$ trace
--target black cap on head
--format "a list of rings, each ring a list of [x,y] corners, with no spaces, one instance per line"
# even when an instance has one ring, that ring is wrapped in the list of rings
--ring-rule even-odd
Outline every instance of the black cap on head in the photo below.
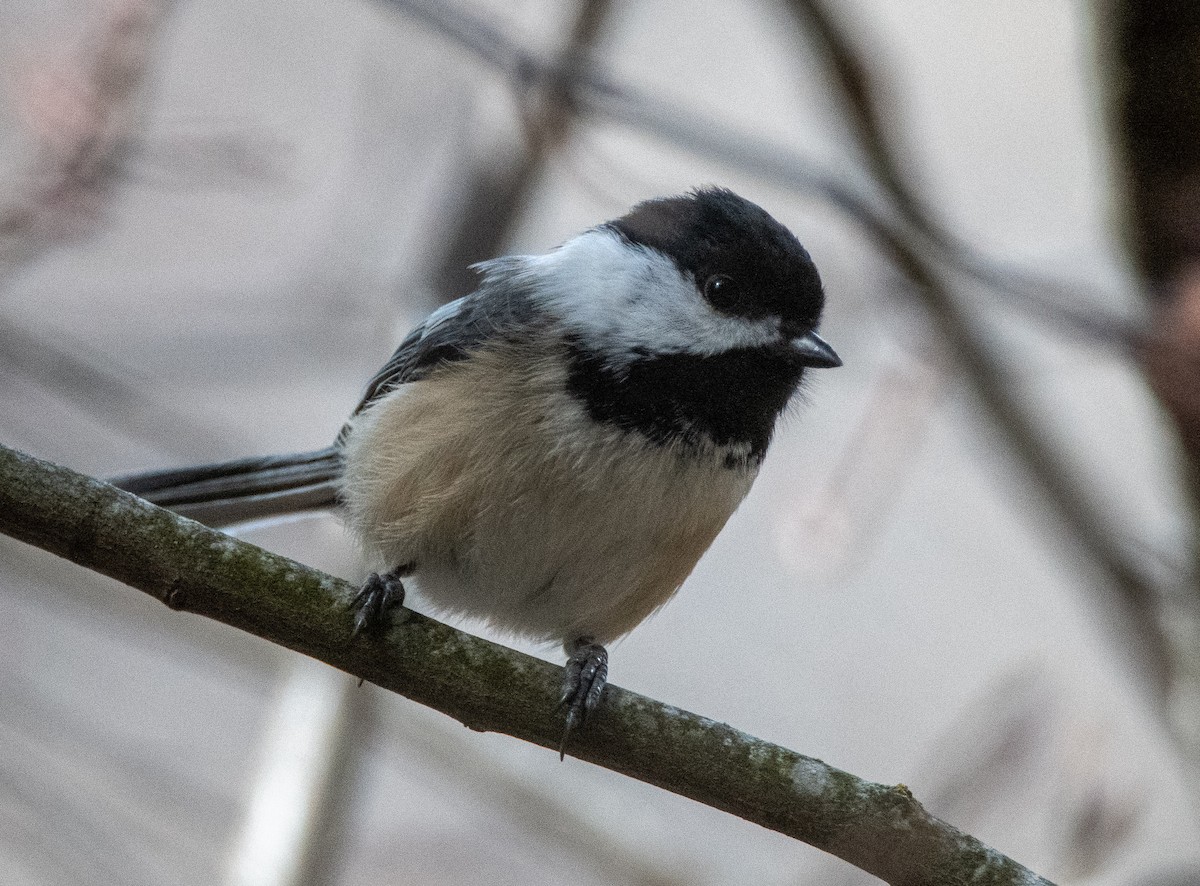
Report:
[[[685,195],[645,201],[608,225],[630,242],[658,250],[671,259],[681,271],[693,275],[698,289],[717,309],[725,313],[750,318],[777,316],[799,335],[816,327],[825,304],[821,281],[812,259],[794,235],[760,207],[725,188],[704,188]]]

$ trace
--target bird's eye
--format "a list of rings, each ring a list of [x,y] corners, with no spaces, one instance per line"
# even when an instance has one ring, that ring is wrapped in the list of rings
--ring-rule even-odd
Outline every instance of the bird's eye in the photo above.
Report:
[[[714,274],[705,281],[704,288],[704,295],[707,301],[719,310],[729,312],[735,307],[739,299],[739,288],[735,281],[727,275],[719,274]]]

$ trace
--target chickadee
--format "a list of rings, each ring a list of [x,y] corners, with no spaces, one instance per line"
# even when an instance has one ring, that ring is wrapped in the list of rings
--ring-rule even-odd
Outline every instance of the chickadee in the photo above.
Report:
[[[808,253],[794,235],[762,209],[724,188],[638,203],[627,215],[588,230],[546,255],[498,258],[478,265],[483,280],[476,291],[435,311],[407,337],[376,376],[334,445],[326,450],[121,478],[115,483],[160,504],[214,524],[335,503],[377,569],[351,604],[359,632],[385,627],[409,580],[437,610],[480,618],[499,631],[564,645],[569,658],[561,697],[567,711],[564,738],[596,707],[607,678],[607,644],[625,634],[670,599],[748,492],[770,442],[777,419],[809,368],[837,367],[842,361],[816,331],[825,301],[819,275]]]

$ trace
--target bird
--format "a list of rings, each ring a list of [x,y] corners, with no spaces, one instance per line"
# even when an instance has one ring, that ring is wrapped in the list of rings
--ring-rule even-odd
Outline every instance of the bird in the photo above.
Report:
[[[478,618],[500,633],[563,646],[567,658],[559,704],[564,711],[562,755],[569,737],[598,707],[608,676],[608,647],[672,598],[749,491],[783,413],[811,369],[840,367],[841,358],[817,332],[826,299],[818,269],[795,235],[760,206],[723,187],[702,187],[683,194],[645,200],[618,218],[590,228],[545,254],[499,257],[474,266],[482,278],[474,291],[437,309],[407,335],[373,379],[332,445],[322,450],[115,477],[114,484],[210,525],[317,507],[336,509],[375,570],[350,603],[357,635],[385,632],[410,583],[434,612]]]

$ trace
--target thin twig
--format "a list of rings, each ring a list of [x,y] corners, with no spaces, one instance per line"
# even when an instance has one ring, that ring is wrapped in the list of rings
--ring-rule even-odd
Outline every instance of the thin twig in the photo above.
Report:
[[[494,147],[486,158],[467,171],[468,181],[458,200],[449,236],[443,237],[437,248],[439,256],[432,273],[435,290],[443,303],[457,297],[474,286],[478,279],[471,266],[500,253],[552,155],[569,139],[574,116],[569,103],[569,93],[561,79],[547,73],[575,69],[578,60],[587,55],[603,31],[611,6],[611,0],[585,0],[576,11],[572,25],[552,63],[540,66],[527,65],[506,50],[489,52],[484,45],[499,44],[500,38],[489,31],[470,44],[494,63],[510,71],[516,89],[523,137],[506,157],[501,148]],[[465,25],[447,31],[454,39],[466,39],[471,29]]]
[[[205,615],[308,655],[450,715],[474,730],[502,732],[552,749],[558,746],[561,725],[555,712],[562,668],[464,633],[410,611],[385,638],[354,638],[346,602],[353,590],[350,584],[187,520],[101,482],[0,445],[0,531],[147,592],[175,609]],[[1050,884],[1047,880],[927,813],[906,787],[873,784],[814,759],[747,735],[727,726],[610,685],[595,716],[571,743],[572,755],[685,796],[821,848],[892,884]]]

